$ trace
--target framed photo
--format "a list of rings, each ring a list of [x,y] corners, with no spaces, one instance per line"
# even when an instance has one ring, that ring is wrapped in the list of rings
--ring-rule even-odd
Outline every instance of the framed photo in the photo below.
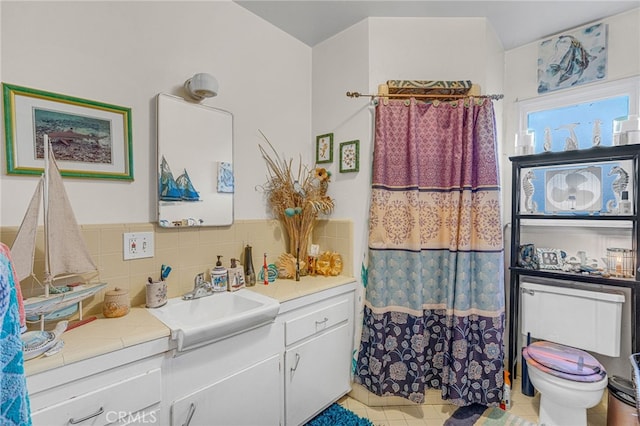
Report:
[[[40,175],[44,167],[44,135],[48,134],[51,147],[63,176],[90,178],[133,180],[133,154],[131,138],[131,109],[124,107],[3,83],[5,136],[6,146],[7,174]]]
[[[537,248],[536,251],[538,259],[539,269],[558,270],[562,270],[564,265],[564,260],[562,251],[558,249],[544,248]]]
[[[344,142],[340,144],[340,163],[339,170],[341,173],[348,172],[359,172],[359,140]]]
[[[333,133],[327,133],[329,134],[320,135],[316,137],[316,164],[327,163],[333,163]]]

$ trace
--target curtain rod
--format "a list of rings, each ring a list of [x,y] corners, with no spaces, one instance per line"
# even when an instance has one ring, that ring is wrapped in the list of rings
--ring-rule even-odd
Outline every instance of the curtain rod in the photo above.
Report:
[[[376,98],[423,98],[437,99],[440,98],[450,99],[465,98],[473,97],[478,98],[489,98],[495,100],[499,100],[504,98],[504,94],[480,95],[469,95],[467,94],[463,95],[449,94],[451,95],[439,94],[433,94],[429,95],[425,94],[362,94],[359,92],[346,92],[346,96],[353,98],[365,97]]]

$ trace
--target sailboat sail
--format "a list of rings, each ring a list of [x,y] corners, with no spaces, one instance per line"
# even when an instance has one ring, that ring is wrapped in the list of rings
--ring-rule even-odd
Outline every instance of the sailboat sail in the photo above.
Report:
[[[20,281],[32,275],[35,256],[36,238],[39,212],[41,207],[41,202],[43,198],[43,192],[44,178],[41,177],[35,192],[31,200],[24,218],[19,229],[15,240],[11,248],[12,257],[17,276]]]
[[[200,201],[198,190],[197,192],[192,183],[186,170],[185,169],[183,174],[179,176],[176,180],[177,185],[181,192],[182,200],[187,201]]]
[[[74,304],[79,307],[82,301],[106,287],[106,283],[95,283],[76,286],[72,289],[68,287],[58,288],[53,285],[54,278],[64,278],[76,275],[98,275],[98,271],[83,239],[72,209],[53,153],[48,147],[48,137],[44,134],[45,154],[45,168],[21,225],[11,250],[17,275],[21,281],[30,276],[34,276],[33,269],[39,211],[43,200],[45,244],[44,249],[45,264],[44,295],[27,298],[24,302],[25,313],[28,319],[39,317],[43,326],[44,319],[59,319],[64,308],[66,316],[76,312],[68,308]],[[80,309],[80,319],[82,314]]]
[[[49,170],[48,205],[45,230],[48,248],[48,269],[50,276],[54,278],[63,274],[74,274],[97,273],[97,268],[86,246],[72,209],[59,171],[52,150],[49,150]]]
[[[182,195],[180,189],[179,189],[167,162],[163,155],[160,170],[160,199],[164,201],[179,201],[182,199]]]

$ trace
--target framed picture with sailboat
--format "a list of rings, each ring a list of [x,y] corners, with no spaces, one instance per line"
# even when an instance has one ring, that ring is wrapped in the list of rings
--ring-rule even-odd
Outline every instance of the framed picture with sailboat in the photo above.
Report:
[[[5,136],[6,144],[7,173],[19,175],[41,175],[44,167],[44,135],[47,135],[63,176],[86,178],[133,180],[133,160],[131,118],[131,108],[124,107],[3,83]]]

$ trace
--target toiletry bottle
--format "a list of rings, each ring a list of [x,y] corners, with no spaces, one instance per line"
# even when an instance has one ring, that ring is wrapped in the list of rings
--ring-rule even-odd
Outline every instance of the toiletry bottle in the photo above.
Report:
[[[619,214],[622,215],[631,215],[632,213],[632,206],[628,196],[628,191],[622,191],[621,196],[621,200],[619,204]]]
[[[230,267],[228,270],[229,281],[228,284],[228,291],[236,291],[240,289],[245,287],[245,279],[244,268],[239,264],[239,260],[232,257]]]
[[[214,291],[227,291],[228,283],[228,275],[227,270],[223,267],[220,259],[222,256],[218,255],[216,265],[210,272]]]
[[[268,285],[269,284],[268,275],[267,254],[267,253],[264,253],[263,262],[263,283],[264,285]]]
[[[252,259],[252,248],[250,245],[246,245],[244,252],[245,281],[246,286],[254,286],[256,283],[256,277]]]

